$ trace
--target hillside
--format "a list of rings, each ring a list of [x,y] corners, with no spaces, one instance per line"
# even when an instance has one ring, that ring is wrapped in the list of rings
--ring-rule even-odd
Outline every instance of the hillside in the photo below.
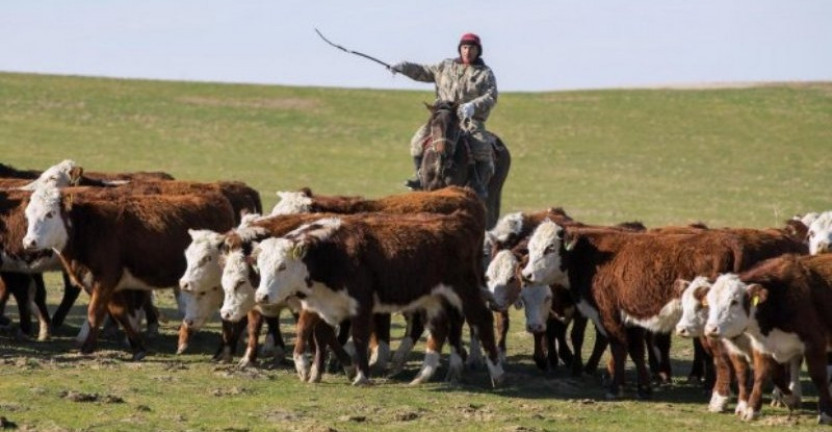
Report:
[[[502,94],[488,126],[502,137],[513,153],[514,163],[504,193],[504,212],[562,206],[582,221],[608,223],[637,219],[653,225],[701,221],[715,225],[772,226],[795,213],[832,208],[832,198],[825,192],[829,177],[826,161],[832,140],[832,82],[735,88],[695,89],[649,89]],[[407,144],[413,131],[428,117],[421,103],[433,101],[431,92],[357,90],[125,80],[11,74],[0,74],[0,145],[3,161],[20,167],[41,168],[68,157],[94,170],[165,170],[182,179],[239,179],[259,188],[268,207],[275,201],[274,191],[308,186],[321,193],[378,196],[405,191],[400,182],[412,173]]]

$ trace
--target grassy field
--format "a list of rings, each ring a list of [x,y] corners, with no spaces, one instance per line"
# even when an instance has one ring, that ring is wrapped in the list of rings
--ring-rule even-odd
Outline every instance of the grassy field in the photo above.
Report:
[[[150,345],[155,352],[141,363],[132,363],[118,339],[104,340],[94,357],[78,356],[73,338],[82,320],[86,298],[82,297],[67,324],[49,343],[20,340],[11,330],[0,334],[0,413],[24,430],[200,430],[213,431],[314,430],[327,431],[451,429],[461,431],[624,430],[746,430],[748,426],[730,415],[706,413],[707,396],[700,387],[685,382],[692,350],[686,341],[674,341],[675,385],[656,389],[653,401],[638,402],[631,387],[623,401],[605,402],[598,377],[571,378],[562,370],[543,374],[531,362],[531,341],[523,330],[522,312],[514,311],[509,343],[508,384],[498,390],[489,389],[486,371],[469,371],[460,385],[450,386],[439,381],[413,389],[406,384],[420,365],[421,344],[402,377],[380,378],[370,388],[353,388],[343,375],[326,375],[321,385],[300,384],[288,363],[264,362],[263,367],[244,371],[210,361],[218,331],[216,323],[200,335],[188,355],[174,356],[176,318],[169,295],[161,298],[171,321]],[[614,223],[638,219],[650,227],[701,221],[713,226],[775,227],[796,213],[832,209],[828,160],[832,143],[832,82],[693,90],[622,90],[503,94],[488,126],[512,149],[513,165],[504,192],[503,213],[562,205],[572,217],[587,223]],[[427,113],[421,103],[432,101],[432,93],[163,82],[0,74],[0,161],[21,168],[44,168],[68,157],[95,171],[163,170],[181,179],[202,180],[237,179],[259,189],[267,210],[277,201],[274,192],[308,186],[318,193],[378,196],[404,192],[401,182],[412,173],[407,142]],[[804,379],[809,396],[798,413],[766,407],[755,427],[781,430],[785,425],[802,431],[815,428],[815,393]],[[59,300],[58,279],[49,276],[51,306]],[[16,319],[13,302],[6,312]],[[292,332],[288,319],[283,330]]]

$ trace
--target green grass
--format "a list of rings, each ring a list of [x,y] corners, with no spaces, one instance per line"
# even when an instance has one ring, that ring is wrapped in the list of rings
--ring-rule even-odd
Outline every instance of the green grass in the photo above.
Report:
[[[86,298],[82,296],[65,329],[45,343],[17,339],[9,331],[0,335],[0,413],[24,428],[43,430],[370,430],[628,430],[745,430],[749,427],[732,416],[705,413],[708,396],[679,377],[671,387],[657,389],[653,402],[634,402],[632,388],[623,401],[606,402],[597,377],[569,378],[563,370],[545,376],[531,362],[531,340],[523,330],[522,312],[515,311],[509,343],[509,381],[503,389],[490,390],[485,371],[467,371],[462,385],[450,386],[437,382],[412,389],[406,384],[420,366],[422,347],[418,345],[403,377],[377,380],[377,386],[353,389],[342,375],[326,375],[321,385],[300,384],[286,363],[243,372],[210,362],[218,330],[216,323],[199,335],[189,354],[175,357],[175,319],[164,326],[162,336],[149,344],[156,352],[140,363],[133,363],[117,339],[104,340],[94,357],[81,357],[75,352],[73,337],[83,318]],[[488,124],[510,147],[514,161],[504,192],[504,212],[561,206],[582,222],[608,224],[637,219],[652,227],[701,221],[713,226],[775,227],[796,213],[832,209],[828,160],[832,138],[832,82],[734,89],[672,90],[625,90],[503,94]],[[94,171],[162,170],[182,179],[201,180],[237,179],[259,189],[267,210],[277,201],[274,192],[308,186],[318,193],[378,196],[404,192],[401,182],[412,173],[407,142],[427,113],[421,103],[432,101],[432,92],[383,91],[136,81],[0,73],[0,161],[22,168],[43,168],[68,157]],[[796,416],[767,406],[758,427],[775,430],[789,424],[804,431],[814,427],[814,391],[805,379],[808,398]],[[677,377],[687,374],[691,352],[689,343],[676,340],[673,352]],[[100,394],[100,401],[83,403],[61,396],[66,391]],[[51,306],[59,300],[58,278],[49,276]],[[103,396],[120,397],[125,403],[108,403]],[[171,298],[161,301],[172,318]],[[14,303],[6,311],[16,319]],[[292,332],[287,318],[283,329]]]

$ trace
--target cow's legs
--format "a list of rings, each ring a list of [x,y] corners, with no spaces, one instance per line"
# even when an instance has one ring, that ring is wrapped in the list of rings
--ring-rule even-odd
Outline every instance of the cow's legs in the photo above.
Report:
[[[731,360],[726,349],[724,348],[722,340],[714,339],[706,339],[702,341],[709,344],[713,358],[714,366],[716,373],[715,381],[713,386],[711,399],[709,403],[708,411],[718,413],[724,411],[730,397],[731,373],[732,369]]]
[[[398,348],[393,356],[392,363],[389,374],[390,376],[394,376],[401,372],[414,345],[421,337],[424,332],[424,319],[422,311],[414,311],[404,314],[407,322],[407,327],[405,335],[402,339]]]
[[[462,336],[464,320],[459,311],[452,306],[446,304],[445,308],[446,312],[446,320],[448,327],[448,336],[450,348],[450,354],[448,371],[445,380],[448,382],[458,382],[461,378],[462,372],[464,368],[464,360],[467,355],[462,343]]]
[[[355,367],[350,356],[338,340],[334,328],[322,320],[318,319],[314,326],[315,359],[309,378],[309,382],[319,382],[325,366],[326,351],[326,347],[331,348],[337,360],[342,366],[348,378],[353,379],[356,373]]]
[[[744,356],[738,354],[730,353],[729,355],[734,370],[737,383],[738,397],[737,405],[735,409],[735,415],[743,415],[746,411],[749,405],[749,392],[748,379],[750,370],[748,362]]]
[[[249,321],[247,316],[237,322],[233,322],[225,320],[221,320],[221,337],[220,344],[211,360],[227,363],[231,362],[237,348],[240,336],[247,327]]]
[[[806,349],[804,353],[810,378],[815,386],[818,394],[818,409],[819,413],[818,422],[821,424],[832,424],[832,400],[828,386],[829,385],[826,361],[826,341],[822,339],[820,340],[805,341]]]
[[[497,344],[500,354],[500,362],[505,364],[507,347],[506,342],[510,324],[509,314],[507,310],[503,311],[493,313],[496,322],[497,336]]]
[[[425,356],[423,362],[422,368],[415,378],[411,381],[410,385],[416,385],[421,384],[430,380],[438,368],[440,361],[442,348],[447,338],[448,326],[447,319],[444,315],[429,316],[428,327],[428,335],[425,346]]]
[[[628,327],[627,331],[628,349],[630,356],[635,364],[637,372],[637,397],[640,399],[646,399],[651,397],[652,393],[650,374],[645,361],[645,342],[644,335],[646,331],[642,328],[638,327]]]
[[[390,343],[391,321],[391,314],[374,314],[373,319],[373,330],[371,338],[372,355],[369,362],[371,367],[379,374],[384,373],[387,369],[390,358]]]
[[[654,375],[656,380],[663,384],[669,383],[672,375],[671,369],[670,358],[671,337],[670,334],[656,333],[645,331],[645,338],[648,342],[648,358],[650,365],[650,372]]]
[[[355,354],[358,371],[357,375],[352,385],[364,385],[371,384],[369,377],[369,372],[368,349],[372,323],[372,314],[371,310],[359,310],[357,314],[351,318],[351,334],[355,350]]]
[[[298,318],[296,325],[296,337],[293,355],[293,359],[298,376],[301,381],[308,381],[311,373],[311,365],[308,360],[306,354],[308,344],[315,328],[320,318],[316,313],[306,310],[302,310]],[[315,345],[316,352],[321,350],[314,338],[312,341]]]
[[[267,327],[266,337],[266,341],[260,349],[260,355],[265,356],[271,356],[278,360],[284,356],[286,351],[286,347],[280,330],[279,311],[277,316],[263,316]]]
[[[33,309],[37,315],[39,326],[38,341],[44,341],[50,337],[51,322],[48,309],[46,303],[46,292],[42,274],[43,273],[31,274],[32,289],[35,291],[31,296],[33,300]]]
[[[81,291],[81,288],[77,287],[71,283],[70,279],[66,271],[62,271],[62,275],[64,286],[63,296],[61,302],[55,312],[52,321],[53,328],[58,328],[62,326],[67,316],[78,297]]]
[[[258,354],[259,338],[262,329],[264,318],[261,312],[255,309],[253,309],[247,313],[248,321],[247,325],[248,335],[246,349],[238,364],[239,367],[243,368],[253,364],[256,360]]]
[[[96,349],[99,327],[106,316],[107,306],[110,300],[110,295],[102,293],[112,291],[111,286],[105,286],[99,282],[94,282],[90,300],[88,305],[87,322],[87,335],[80,334],[78,338],[84,338],[80,349],[82,354],[91,354]]]
[[[627,346],[621,342],[619,338],[612,337],[609,339],[610,345],[611,357],[608,366],[611,378],[607,395],[607,399],[614,399],[620,397],[622,394],[624,374],[624,368],[627,352]]]
[[[181,323],[178,330],[178,336],[177,349],[176,354],[179,355],[183,354],[187,349],[189,345],[189,341],[192,336],[193,338],[194,331],[187,326],[183,323]]]
[[[504,378],[504,372],[499,357],[499,352],[495,342],[493,320],[492,314],[481,299],[477,293],[476,298],[463,299],[463,307],[466,320],[473,331],[475,331],[487,355],[486,362],[492,382],[492,386],[498,386]]]
[[[574,355],[570,349],[566,341],[566,334],[567,324],[555,318],[550,318],[547,323],[547,341],[550,345],[550,351],[548,357],[549,364],[554,370],[557,366],[559,357],[566,365],[572,365]]]
[[[538,368],[544,371],[548,370],[547,357],[547,347],[547,334],[544,332],[539,332],[537,333],[532,333],[533,343],[534,341],[533,356],[533,360]]]
[[[125,292],[120,292],[113,295],[107,306],[108,310],[111,315],[122,327],[127,335],[133,354],[132,361],[141,361],[147,354],[141,334],[138,328],[138,323],[130,319],[131,311],[144,307],[146,301],[149,301],[150,297],[141,295],[129,295]],[[142,304],[129,304],[137,299]]]
[[[609,344],[607,337],[600,332],[596,326],[595,331],[595,341],[593,345],[593,350],[584,368],[584,371],[589,374],[596,374],[601,359]]]
[[[587,323],[588,319],[579,313],[576,313],[573,320],[570,335],[571,340],[574,353],[571,364],[572,376],[579,376],[583,373],[584,367],[582,361],[582,347],[584,340]]]

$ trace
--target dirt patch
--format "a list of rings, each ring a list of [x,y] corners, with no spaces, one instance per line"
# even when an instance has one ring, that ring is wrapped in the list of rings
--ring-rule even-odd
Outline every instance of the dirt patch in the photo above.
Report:
[[[218,107],[245,108],[268,109],[291,110],[310,111],[318,108],[323,105],[319,100],[313,99],[291,98],[270,98],[248,99],[232,99],[193,96],[176,99],[179,102],[192,105]]]

